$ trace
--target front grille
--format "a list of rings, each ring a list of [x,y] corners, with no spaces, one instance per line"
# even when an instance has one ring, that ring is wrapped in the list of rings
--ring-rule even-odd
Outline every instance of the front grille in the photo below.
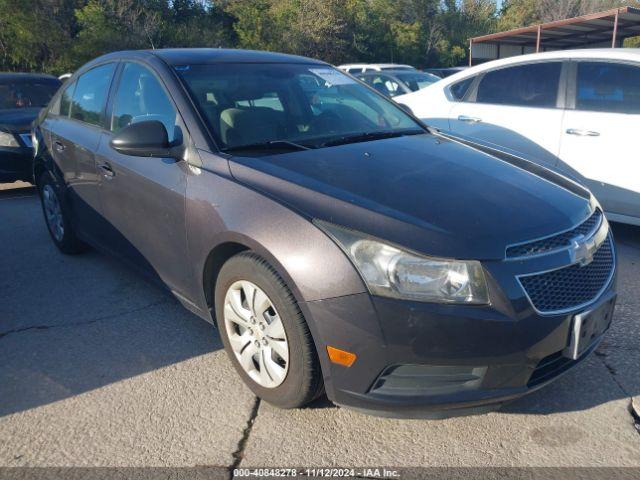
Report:
[[[598,208],[586,221],[573,229],[547,238],[511,246],[506,249],[506,258],[515,258],[536,255],[571,246],[572,239],[581,234],[587,237],[598,228],[602,220],[602,213]]]
[[[543,313],[549,313],[570,310],[588,303],[596,298],[607,285],[612,275],[614,266],[614,256],[611,236],[609,235],[594,254],[592,262],[584,266],[577,264],[544,273],[519,277],[520,282],[536,310]]]

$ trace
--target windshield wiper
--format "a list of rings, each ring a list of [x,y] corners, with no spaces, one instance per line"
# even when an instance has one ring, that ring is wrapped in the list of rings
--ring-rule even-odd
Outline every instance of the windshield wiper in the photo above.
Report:
[[[371,132],[365,132],[342,136],[341,137],[329,140],[319,145],[319,147],[325,147],[334,146],[352,143],[364,142],[373,140],[398,137],[408,135],[416,135],[426,133],[423,129],[410,129],[408,130],[385,131]]]
[[[248,150],[280,150],[284,149],[297,150],[309,150],[310,147],[290,141],[284,140],[271,140],[273,141],[262,142],[251,144],[233,146],[221,149],[225,153]]]

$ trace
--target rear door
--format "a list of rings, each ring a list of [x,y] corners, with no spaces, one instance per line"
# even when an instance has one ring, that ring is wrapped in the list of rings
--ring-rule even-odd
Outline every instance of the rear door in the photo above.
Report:
[[[166,127],[171,142],[187,141],[187,132],[174,104],[158,76],[148,66],[135,62],[124,62],[110,105],[109,131],[103,131],[97,156],[101,202],[104,216],[111,226],[106,242],[109,249],[132,263],[175,291],[181,292],[179,286],[185,284],[188,264],[186,243],[185,202],[186,178],[188,167],[187,162],[173,159],[129,156],[118,153],[109,144],[114,134],[131,124],[151,120],[161,121]]]
[[[105,110],[106,102],[116,66],[113,62],[94,67],[81,75],[61,94],[58,114],[50,124],[51,140],[51,152],[67,186],[67,200],[71,216],[79,232],[97,242],[101,236],[101,211],[98,190],[99,178],[95,162],[95,155],[105,123]]]
[[[629,216],[640,220],[640,159],[637,149],[637,137],[640,130],[640,66],[636,64],[601,61],[577,61],[573,65],[571,78],[576,80],[571,84],[569,105],[562,126],[561,160],[578,172],[609,214]]]
[[[548,165],[556,165],[560,146],[560,132],[563,114],[564,100],[563,63],[559,61],[535,63],[503,67],[485,72],[463,101],[453,103],[449,116],[449,124],[452,132],[507,148]]]
[[[72,164],[73,158],[69,156],[70,150],[65,148],[63,144],[65,140],[63,133],[66,129],[64,124],[69,121],[69,115],[72,97],[76,86],[75,81],[73,83],[66,85],[56,99],[42,124],[44,135],[44,140],[47,144],[48,150],[56,166],[56,170],[61,176],[65,184],[67,179],[75,175],[75,165]]]

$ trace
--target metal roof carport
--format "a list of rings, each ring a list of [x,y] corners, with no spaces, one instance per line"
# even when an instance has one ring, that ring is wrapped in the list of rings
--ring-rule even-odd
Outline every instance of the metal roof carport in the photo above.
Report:
[[[625,38],[636,36],[640,35],[640,8],[630,7],[622,7],[605,11],[562,20],[555,21],[477,37],[470,39],[470,50],[469,61],[470,65],[490,60],[535,52],[579,48],[620,47]]]

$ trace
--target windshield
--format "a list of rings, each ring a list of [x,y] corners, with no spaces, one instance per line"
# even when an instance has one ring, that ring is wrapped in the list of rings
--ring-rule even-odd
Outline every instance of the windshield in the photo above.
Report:
[[[267,144],[281,148],[317,148],[343,143],[360,142],[402,134],[425,133],[424,129],[402,110],[390,101],[384,99],[347,75],[329,66],[308,64],[217,64],[205,65],[179,66],[175,69],[186,85],[221,150],[236,150],[243,146]]]
[[[441,79],[435,75],[424,73],[414,72],[416,73],[397,73],[396,77],[408,86],[411,91],[416,91],[426,87]]]
[[[46,106],[59,87],[59,83],[51,80],[15,81],[0,81],[0,109],[13,109],[39,107],[40,108]]]

